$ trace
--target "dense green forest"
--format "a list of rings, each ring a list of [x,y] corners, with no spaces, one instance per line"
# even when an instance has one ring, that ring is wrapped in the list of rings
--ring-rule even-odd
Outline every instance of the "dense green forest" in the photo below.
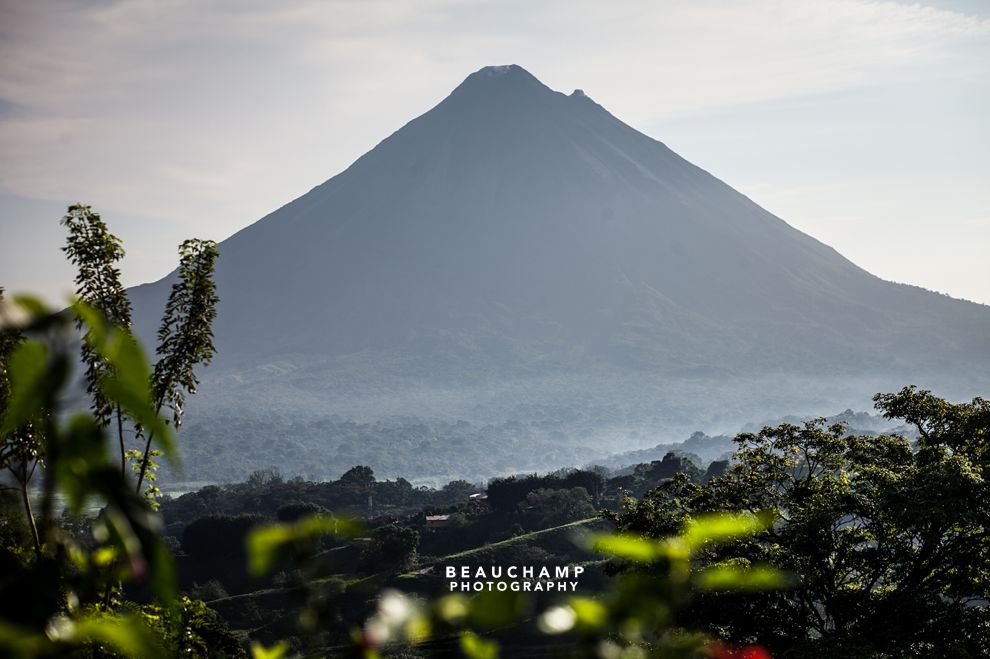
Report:
[[[79,269],[77,299],[61,312],[30,298],[0,299],[0,485],[0,655],[16,657],[102,657],[463,656],[714,657],[719,659],[781,657],[983,657],[990,651],[990,487],[990,403],[982,398],[955,404],[914,386],[875,396],[877,413],[905,432],[857,432],[841,419],[778,423],[731,438],[731,456],[702,465],[696,456],[675,451],[622,468],[596,467],[416,487],[404,478],[379,479],[368,466],[356,465],[334,480],[286,479],[275,470],[256,471],[241,483],[209,486],[172,498],[155,487],[159,460],[179,471],[187,435],[180,427],[187,397],[196,393],[197,373],[213,357],[212,326],[217,301],[212,278],[217,246],[202,240],[180,245],[180,274],[165,307],[153,362],[129,330],[129,305],[115,264],[124,254],[119,242],[89,207],[73,206],[63,221],[69,233],[66,254]]]

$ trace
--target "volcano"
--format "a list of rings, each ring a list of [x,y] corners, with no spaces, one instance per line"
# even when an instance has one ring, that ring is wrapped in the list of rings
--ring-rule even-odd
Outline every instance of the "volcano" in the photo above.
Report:
[[[303,463],[340,473],[358,459],[389,471],[380,453],[410,437],[421,473],[461,474],[483,454],[502,456],[483,465],[494,471],[542,466],[504,437],[534,437],[541,461],[637,447],[649,438],[694,427],[717,430],[770,415],[823,405],[862,405],[875,390],[916,383],[961,396],[984,386],[990,363],[990,308],[873,276],[829,247],[796,229],[649,136],[625,124],[579,90],[567,95],[550,89],[525,70],[513,65],[484,68],[472,74],[437,106],[395,132],[343,172],[222,242],[218,268],[217,360],[204,374],[204,389],[190,410],[191,427],[212,447],[234,422],[263,437],[253,468],[271,461],[267,444],[293,426]],[[133,290],[138,330],[151,338],[173,275]],[[380,442],[379,455],[361,453]]]

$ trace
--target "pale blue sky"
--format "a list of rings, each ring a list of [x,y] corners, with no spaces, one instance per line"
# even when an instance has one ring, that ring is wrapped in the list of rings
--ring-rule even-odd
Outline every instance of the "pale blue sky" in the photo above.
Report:
[[[62,262],[59,219],[69,201],[91,202],[125,241],[129,255],[123,269],[128,284],[156,279],[172,268],[176,244],[189,235],[222,239],[337,173],[411,118],[429,109],[471,72],[488,64],[518,63],[556,90],[582,89],[627,123],[655,137],[800,229],[824,241],[876,275],[990,304],[990,1],[880,2],[864,0],[704,0],[621,2],[503,0],[496,2],[438,0],[303,2],[23,2],[0,0],[0,284],[12,290],[35,290],[52,297],[71,289],[71,270]]]

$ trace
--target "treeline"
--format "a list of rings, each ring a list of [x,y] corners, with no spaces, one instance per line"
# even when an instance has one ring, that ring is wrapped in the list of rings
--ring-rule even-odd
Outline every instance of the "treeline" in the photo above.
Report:
[[[166,495],[159,504],[168,535],[181,538],[185,526],[202,517],[232,517],[250,515],[263,519],[294,520],[306,513],[323,513],[380,520],[389,520],[445,514],[454,515],[454,522],[465,516],[479,512],[512,515],[534,510],[548,510],[547,516],[524,525],[530,530],[568,521],[555,515],[555,511],[571,507],[583,514],[594,514],[598,509],[618,506],[622,494],[638,496],[679,472],[699,483],[723,472],[729,461],[715,461],[703,470],[692,457],[670,451],[663,459],[628,467],[619,476],[602,467],[586,469],[564,469],[545,474],[526,474],[493,478],[485,485],[456,479],[439,488],[412,485],[407,479],[377,480],[371,468],[359,465],[348,470],[337,480],[316,482],[297,477],[286,479],[275,469],[256,471],[242,483],[207,486],[174,498]]]
[[[726,461],[716,461],[703,471],[691,456],[670,452],[664,459],[629,467],[616,476],[606,469],[564,469],[544,474],[525,474],[491,479],[487,484],[473,484],[459,479],[438,488],[416,487],[404,479],[378,480],[368,466],[355,466],[334,481],[314,482],[299,478],[285,479],[275,470],[257,471],[242,483],[208,486],[175,498],[166,496],[159,505],[168,543],[178,558],[181,582],[191,595],[212,600],[265,587],[283,586],[292,581],[291,574],[280,572],[265,582],[250,578],[246,569],[245,541],[252,529],[273,521],[290,522],[312,515],[366,519],[367,536],[345,548],[327,540],[322,549],[334,549],[335,570],[342,575],[367,575],[430,564],[451,555],[598,516],[600,509],[617,509],[625,496],[639,496],[679,473],[698,484],[725,469]],[[521,543],[500,554],[500,559],[545,564],[564,564],[579,558],[570,536],[560,536],[551,547]]]

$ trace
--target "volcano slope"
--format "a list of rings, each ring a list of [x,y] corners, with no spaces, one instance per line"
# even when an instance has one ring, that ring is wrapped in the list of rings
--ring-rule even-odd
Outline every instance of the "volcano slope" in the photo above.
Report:
[[[275,465],[287,473],[335,476],[357,462],[404,477],[490,476],[499,473],[588,462],[601,455],[682,438],[691,430],[730,431],[765,417],[868,407],[870,394],[916,383],[953,398],[985,391],[990,363],[990,308],[877,278],[652,139],[621,122],[579,90],[567,95],[552,90],[515,65],[481,68],[429,112],[411,121],[335,177],[223,241],[217,274],[220,305],[215,334],[219,353],[189,411],[186,430],[189,478],[239,478],[252,469]],[[175,274],[132,290],[138,329],[149,338]]]

